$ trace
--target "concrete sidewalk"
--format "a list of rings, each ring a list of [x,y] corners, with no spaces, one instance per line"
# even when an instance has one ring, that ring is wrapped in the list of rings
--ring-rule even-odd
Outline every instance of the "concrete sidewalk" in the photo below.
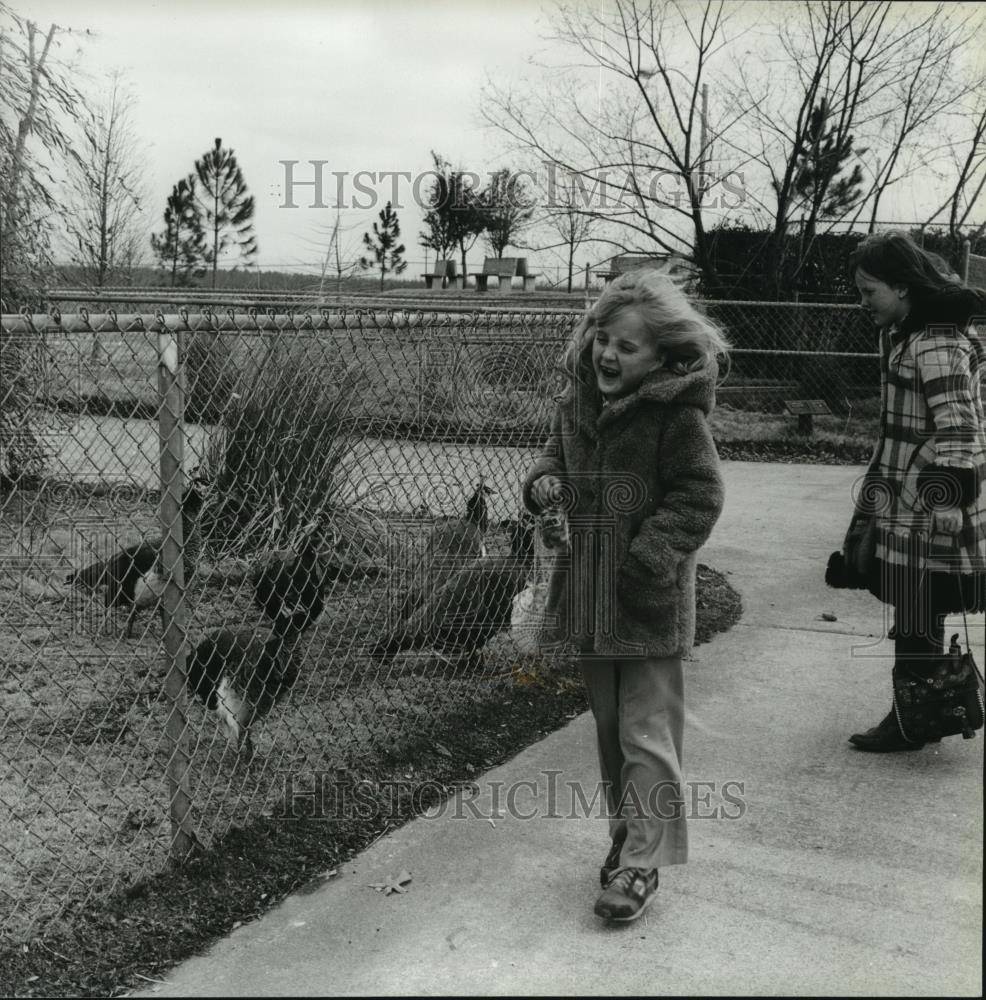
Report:
[[[846,737],[877,722],[889,708],[890,649],[881,605],[866,595],[829,591],[821,580],[828,554],[840,544],[850,510],[849,489],[859,469],[726,462],[727,508],[701,560],[727,573],[745,602],[743,623],[697,650],[687,670],[686,772],[692,792],[689,865],[663,870],[658,900],[640,922],[616,929],[592,916],[599,867],[609,843],[603,820],[563,818],[572,803],[565,790],[578,782],[590,798],[598,780],[592,721],[587,714],[479,779],[480,793],[468,806],[451,804],[437,818],[421,818],[377,842],[317,891],[292,897],[269,915],[234,932],[204,956],[185,962],[147,996],[610,994],[982,995],[982,732],[974,742],[953,738],[915,753],[871,756],[851,749]],[[385,896],[367,887],[407,869],[413,878],[405,894]],[[977,620],[973,646],[982,665],[982,622]],[[513,816],[503,808],[509,788],[515,788]]]

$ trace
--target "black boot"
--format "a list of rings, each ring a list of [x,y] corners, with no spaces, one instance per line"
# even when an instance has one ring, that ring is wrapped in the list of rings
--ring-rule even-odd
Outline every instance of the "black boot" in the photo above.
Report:
[[[600,870],[600,885],[605,889],[608,885],[613,873],[619,868],[620,855],[627,836],[627,826],[621,826],[612,840],[611,846],[604,863]]]
[[[853,734],[848,740],[860,750],[871,752],[892,752],[916,750],[921,749],[925,743],[907,740],[901,733],[895,714],[892,708],[887,716],[876,726],[863,733]]]

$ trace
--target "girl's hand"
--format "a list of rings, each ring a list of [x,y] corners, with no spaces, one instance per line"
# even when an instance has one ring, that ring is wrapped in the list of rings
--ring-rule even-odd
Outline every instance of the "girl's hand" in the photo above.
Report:
[[[932,534],[939,533],[954,535],[958,534],[961,530],[963,522],[963,515],[960,506],[934,511],[932,518]]]
[[[542,509],[547,509],[560,504],[562,497],[562,484],[558,478],[550,474],[546,474],[537,479],[531,489],[531,496],[535,503]]]

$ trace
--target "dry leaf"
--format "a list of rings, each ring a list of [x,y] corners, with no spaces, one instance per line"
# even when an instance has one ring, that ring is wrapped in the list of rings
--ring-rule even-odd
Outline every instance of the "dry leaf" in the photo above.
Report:
[[[385,882],[370,884],[369,887],[381,892],[386,896],[395,893],[405,893],[407,889],[403,888],[412,881],[412,877],[406,870],[402,870],[398,876]]]

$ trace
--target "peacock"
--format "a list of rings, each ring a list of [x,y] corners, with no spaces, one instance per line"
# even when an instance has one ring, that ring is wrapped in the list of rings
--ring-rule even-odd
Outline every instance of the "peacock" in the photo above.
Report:
[[[489,525],[489,513],[486,498],[494,492],[481,479],[466,501],[464,517],[455,518],[432,529],[424,551],[414,570],[413,582],[405,594],[401,611],[402,617],[407,617],[417,609],[432,590],[452,573],[479,556],[487,557],[485,538]]]
[[[136,615],[139,610],[157,607],[164,627],[164,611],[161,600],[167,581],[162,562],[163,540],[158,537],[125,547],[109,558],[92,564],[67,576],[65,583],[82,587],[92,592],[103,590],[106,607],[127,608],[126,638],[131,638]],[[189,485],[184,492],[181,504],[183,547],[186,582],[191,577],[199,560],[202,548],[199,515],[204,503],[203,496],[195,485]]]
[[[324,590],[331,567],[318,556],[324,520],[320,518],[303,528],[301,542],[296,551],[286,556],[276,555],[255,566],[249,576],[254,592],[254,602],[275,627],[286,633],[303,631],[317,619],[324,609]]]
[[[525,586],[532,561],[535,521],[526,513],[521,520],[506,522],[510,531],[510,555],[505,557],[478,557],[451,573],[416,610],[384,639],[370,647],[370,657],[386,662],[401,652],[429,647],[445,652],[467,654],[473,658],[497,633],[510,626],[513,599]]]
[[[188,660],[186,678],[187,687],[209,710],[215,712],[238,748],[246,751],[249,759],[255,754],[249,729],[256,720],[267,715],[287,694],[299,676],[299,669],[294,653],[294,645],[304,630],[294,628],[286,616],[278,620],[269,636],[264,639],[253,627],[222,628],[208,635],[196,646]]]

